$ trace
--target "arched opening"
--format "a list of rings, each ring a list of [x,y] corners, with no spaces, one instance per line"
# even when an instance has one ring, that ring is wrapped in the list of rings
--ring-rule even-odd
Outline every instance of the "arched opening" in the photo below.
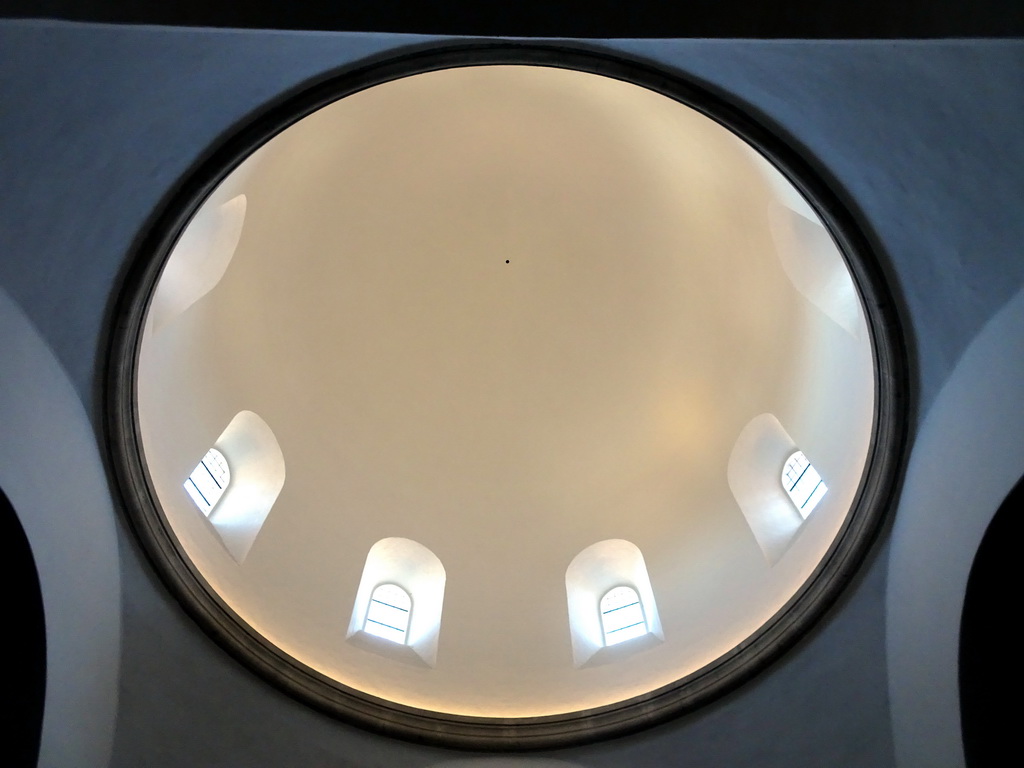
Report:
[[[1014,753],[1016,713],[1006,702],[1013,701],[1011,676],[1007,672],[1007,665],[1019,650],[1013,606],[1020,602],[1013,587],[1020,575],[1011,566],[1016,555],[1020,510],[1024,508],[1024,478],[1022,478],[1004,501],[989,525],[974,560],[967,585],[961,622],[959,664],[961,726],[965,758],[968,768],[984,768],[1002,764],[1006,755]]]
[[[755,417],[743,428],[732,449],[727,470],[727,478],[730,489],[767,562],[772,565],[776,564],[790,548],[811,512],[823,498],[828,490],[820,475],[774,414],[766,413]]]
[[[230,482],[230,467],[224,455],[215,448],[211,448],[196,467],[183,485],[186,491],[200,510],[208,517],[224,494]]]
[[[274,432],[262,418],[251,411],[240,411],[231,421],[182,486],[191,498],[209,520],[224,546],[238,564],[243,563],[261,530],[284,485],[286,473],[284,457]]]
[[[566,570],[565,581],[568,616],[574,664],[577,668],[604,664],[663,641],[664,636],[651,582],[643,555],[637,545],[622,539],[609,539],[592,544],[576,555]],[[630,643],[618,648],[612,648],[626,641],[648,636],[647,642]]]
[[[246,212],[246,196],[242,193],[229,198],[231,187],[218,190],[211,202],[196,217],[193,225],[184,233],[174,250],[175,259],[170,260],[162,278],[167,286],[155,299],[150,318],[152,331],[159,331],[213,290],[226,273],[240,241]]]
[[[373,590],[363,629],[373,635],[387,639],[400,644],[406,644],[412,606],[411,597],[407,591],[395,584],[382,584]]]
[[[368,552],[356,595],[346,638],[354,645],[381,656],[422,666],[432,667],[436,662],[446,578],[444,566],[432,551],[416,541],[399,537],[389,537],[376,542]]]
[[[13,630],[6,633],[10,663],[6,686],[8,701],[13,704],[7,716],[8,741],[4,753],[11,766],[36,766],[39,754],[46,681],[46,638],[43,606],[38,574],[28,540],[13,508],[0,489],[0,556],[13,579],[14,589],[10,591],[6,609],[7,625]]]
[[[642,604],[636,590],[628,586],[619,586],[608,591],[602,598],[600,604],[601,621],[606,647],[647,634],[647,624]]]
[[[796,451],[787,460],[782,470],[781,481],[788,495],[802,517],[806,519],[824,496],[827,491],[827,487],[818,472],[809,461],[802,451]]]

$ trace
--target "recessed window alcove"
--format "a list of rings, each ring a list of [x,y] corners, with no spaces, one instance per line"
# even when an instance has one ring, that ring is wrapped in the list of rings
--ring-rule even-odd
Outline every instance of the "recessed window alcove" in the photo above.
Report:
[[[348,640],[378,654],[431,667],[436,665],[446,578],[445,568],[435,554],[418,542],[398,537],[389,537],[374,544],[367,555],[347,632]]]
[[[697,86],[637,63],[550,46],[478,45],[421,52],[336,75],[274,106],[213,149],[143,239],[117,315],[110,381],[110,430],[115,467],[133,526],[160,573],[191,615],[229,652],[266,680],[321,711],[398,737],[470,749],[507,750],[558,747],[635,730],[690,711],[749,678],[794,644],[848,582],[884,515],[901,458],[905,368],[892,303],[854,222],[807,162],[764,126]],[[223,496],[204,509],[185,486],[212,447],[224,458]]]
[[[588,546],[573,559],[565,574],[569,629],[572,639],[574,664],[578,667],[594,666],[611,662],[648,647],[664,639],[652,585],[642,553],[633,543],[623,540],[607,540]]]

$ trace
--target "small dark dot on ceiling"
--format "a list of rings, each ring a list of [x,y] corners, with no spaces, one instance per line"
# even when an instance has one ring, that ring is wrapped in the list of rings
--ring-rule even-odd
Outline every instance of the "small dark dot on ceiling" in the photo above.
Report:
[[[506,259],[505,262],[506,264],[510,263],[510,260]]]

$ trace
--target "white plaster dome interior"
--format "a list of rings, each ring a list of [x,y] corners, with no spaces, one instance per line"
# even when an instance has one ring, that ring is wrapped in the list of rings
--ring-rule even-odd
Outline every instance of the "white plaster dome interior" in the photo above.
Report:
[[[761,628],[800,590],[837,538],[860,486],[872,438],[876,391],[872,341],[858,291],[841,254],[819,216],[781,172],[727,128],[678,101],[631,83],[580,71],[538,66],[488,64],[405,76],[346,96],[293,123],[230,172],[203,203],[176,243],[152,295],[139,354],[137,389],[139,429],[152,486],[180,547],[219,597],[256,631],[291,657],[341,684],[389,701],[442,713],[502,717],[550,716],[619,702],[679,680],[722,656]]]

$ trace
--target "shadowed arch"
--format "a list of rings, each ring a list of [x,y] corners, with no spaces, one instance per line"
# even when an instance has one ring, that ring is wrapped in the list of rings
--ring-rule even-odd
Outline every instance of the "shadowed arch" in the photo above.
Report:
[[[1012,607],[1016,603],[1012,565],[1017,538],[1014,534],[1015,513],[1024,508],[1024,476],[1003,502],[987,529],[972,565],[966,591],[960,631],[959,676],[961,724],[966,764],[970,768],[998,765],[1005,754],[1011,754],[1015,731],[1013,712],[1003,702],[1013,699],[1010,678],[1005,672],[1007,660],[1013,658],[1018,644]]]
[[[16,630],[7,634],[8,654],[16,662],[11,665],[7,681],[9,701],[17,704],[9,710],[7,723],[9,740],[5,752],[12,765],[34,766],[38,762],[46,682],[46,640],[42,597],[35,562],[25,533],[10,502],[0,488],[0,556],[13,579],[14,589],[9,593],[6,609],[6,622]]]

